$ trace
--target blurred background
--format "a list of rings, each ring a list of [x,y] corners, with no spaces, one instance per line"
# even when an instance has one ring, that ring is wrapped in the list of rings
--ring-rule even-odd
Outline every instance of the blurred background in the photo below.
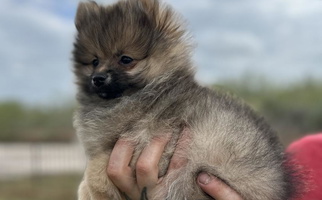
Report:
[[[72,125],[72,114],[76,104],[74,99],[75,91],[71,54],[75,32],[73,22],[78,0],[1,0],[0,5],[0,147],[0,200],[39,200],[76,199],[76,189],[81,179],[85,164],[84,152],[78,144]],[[272,124],[285,146],[296,139],[307,134],[314,134],[322,130],[322,0],[231,0],[227,1],[213,0],[188,1],[184,0],[166,0],[187,19],[188,25],[196,44],[194,60],[198,68],[197,79],[204,85],[217,88],[223,88],[241,97]],[[110,4],[111,0],[99,1]]]

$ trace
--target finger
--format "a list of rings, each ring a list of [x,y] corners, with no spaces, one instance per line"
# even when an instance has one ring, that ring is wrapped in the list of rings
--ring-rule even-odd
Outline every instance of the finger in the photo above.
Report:
[[[164,137],[157,137],[152,139],[152,140],[145,148],[138,159],[136,166],[136,176],[138,185],[140,189],[140,190],[152,188],[158,183],[158,171],[159,173],[158,165],[161,157],[164,151],[164,149],[168,142],[170,138],[170,134]]]
[[[190,135],[191,137],[190,130],[187,128],[185,128],[182,132],[177,144],[176,148],[170,162],[168,172],[166,173],[170,173],[174,170],[178,169],[186,165],[187,161],[186,154],[187,156],[187,148],[191,140]]]
[[[139,191],[137,186],[136,183],[133,172],[129,165],[134,151],[134,147],[131,144],[131,143],[123,139],[119,139],[116,143],[110,156],[110,157],[107,169],[107,173],[109,177],[114,184],[118,189],[126,194],[130,197],[132,198],[140,196],[139,195]]]
[[[203,172],[199,174],[197,180],[198,184],[204,192],[205,192],[209,195],[217,200],[242,200],[241,196],[231,188],[214,176]]]

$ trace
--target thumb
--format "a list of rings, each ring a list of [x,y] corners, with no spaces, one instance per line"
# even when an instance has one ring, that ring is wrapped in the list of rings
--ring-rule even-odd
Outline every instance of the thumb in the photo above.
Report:
[[[215,176],[203,172],[198,175],[197,182],[201,189],[206,193],[217,200],[242,200],[241,196],[231,188]]]

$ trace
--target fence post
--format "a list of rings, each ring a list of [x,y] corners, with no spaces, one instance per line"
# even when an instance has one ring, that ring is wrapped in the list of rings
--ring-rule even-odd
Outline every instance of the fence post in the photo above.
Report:
[[[30,146],[30,164],[31,174],[32,178],[36,178],[40,176],[42,174],[41,161],[41,145],[36,143],[31,143]]]

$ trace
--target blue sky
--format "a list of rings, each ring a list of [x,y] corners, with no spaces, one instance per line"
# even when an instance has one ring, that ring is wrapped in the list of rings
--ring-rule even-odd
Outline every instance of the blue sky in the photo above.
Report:
[[[204,84],[216,83],[226,79],[238,79],[250,73],[264,78],[276,84],[286,85],[291,83],[300,81],[309,77],[317,79],[322,78],[322,0],[233,0],[226,1],[218,0],[167,0],[187,21],[192,35],[197,45],[194,58],[195,62],[198,67],[197,79]],[[73,40],[75,33],[73,22],[78,0],[0,0],[0,59],[1,63],[0,84],[0,101],[9,100],[18,100],[26,103],[35,104],[57,103],[72,99],[75,93],[75,87],[73,81],[71,54]],[[99,1],[107,4],[113,0]]]

